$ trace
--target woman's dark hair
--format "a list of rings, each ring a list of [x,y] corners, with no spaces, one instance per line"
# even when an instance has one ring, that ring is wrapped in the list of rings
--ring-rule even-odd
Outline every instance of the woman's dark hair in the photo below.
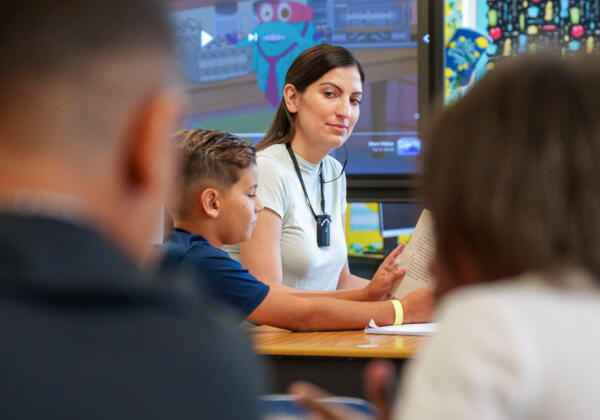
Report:
[[[564,58],[539,55],[501,64],[480,81],[459,101],[444,111],[423,138],[423,196],[425,205],[432,211],[437,237],[438,260],[451,271],[455,271],[457,243],[475,263],[481,282],[517,275],[527,270],[554,270],[564,266],[576,265],[600,274],[600,176],[597,171],[600,160],[600,118],[598,114],[598,99],[600,95],[600,60],[596,57]]]
[[[320,44],[302,52],[293,62],[286,75],[285,84],[292,84],[298,92],[304,92],[307,87],[335,68],[355,66],[359,72],[363,85],[365,80],[364,70],[359,62],[351,52],[343,47],[326,44]],[[295,127],[293,115],[287,109],[284,98],[282,98],[272,123],[264,138],[255,146],[258,151],[274,144],[281,144],[290,142],[295,133]]]

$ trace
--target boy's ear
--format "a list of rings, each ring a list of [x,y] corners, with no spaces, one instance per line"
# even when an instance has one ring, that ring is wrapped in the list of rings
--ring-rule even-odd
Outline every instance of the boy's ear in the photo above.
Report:
[[[210,218],[216,218],[219,216],[220,206],[220,197],[219,192],[215,189],[211,188],[207,188],[198,195],[196,200],[196,204],[203,213]]]
[[[299,95],[297,90],[294,85],[288,83],[284,87],[283,91],[283,95],[285,102],[287,108],[289,112],[293,114],[298,111],[298,103]]]

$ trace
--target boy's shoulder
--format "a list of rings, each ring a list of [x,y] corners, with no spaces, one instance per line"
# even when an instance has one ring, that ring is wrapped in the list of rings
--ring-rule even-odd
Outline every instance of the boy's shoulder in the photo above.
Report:
[[[164,254],[163,258],[166,264],[177,264],[192,260],[203,260],[215,258],[223,258],[230,259],[229,255],[224,251],[211,245],[203,236],[180,230],[175,230],[169,240],[164,244],[163,248]]]

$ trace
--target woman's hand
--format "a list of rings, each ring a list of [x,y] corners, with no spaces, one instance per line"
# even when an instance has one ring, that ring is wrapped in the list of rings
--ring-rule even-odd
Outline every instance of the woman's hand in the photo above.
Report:
[[[367,286],[364,287],[364,291],[366,296],[366,300],[374,301],[379,300],[386,300],[390,298],[389,293],[394,283],[406,273],[406,269],[398,267],[398,261],[404,247],[404,244],[400,244],[388,255],[380,265],[376,272]]]

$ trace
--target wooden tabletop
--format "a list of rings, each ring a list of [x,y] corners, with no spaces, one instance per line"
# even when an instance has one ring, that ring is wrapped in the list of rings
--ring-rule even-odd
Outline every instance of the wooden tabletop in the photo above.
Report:
[[[410,358],[414,355],[418,348],[428,338],[417,336],[408,336],[365,334],[363,330],[322,332],[295,332],[268,326],[258,326],[250,329],[255,349],[258,353],[266,355],[339,357],[374,358],[396,358],[401,359]]]

